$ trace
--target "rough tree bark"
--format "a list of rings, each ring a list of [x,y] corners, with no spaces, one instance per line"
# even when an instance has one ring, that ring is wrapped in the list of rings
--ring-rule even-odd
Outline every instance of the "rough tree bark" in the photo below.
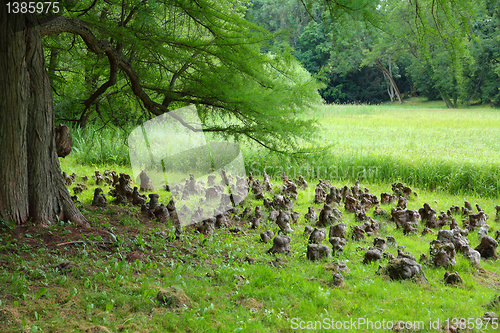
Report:
[[[40,28],[34,16],[21,14],[7,14],[5,0],[0,0],[0,148],[1,155],[0,162],[0,218],[20,224],[30,222],[41,225],[58,220],[68,220],[83,226],[88,226],[87,221],[75,206],[65,185],[61,173],[55,145],[54,114],[50,81],[45,65]]]

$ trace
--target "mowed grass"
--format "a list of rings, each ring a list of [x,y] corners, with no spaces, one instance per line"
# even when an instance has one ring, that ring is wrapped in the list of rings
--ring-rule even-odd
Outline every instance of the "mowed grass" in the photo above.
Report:
[[[330,145],[328,149],[316,155],[311,155],[305,158],[287,159],[274,156],[259,148],[247,154],[251,161],[247,161],[249,167],[258,170],[267,167],[267,172],[277,176],[283,171],[295,174],[301,173],[312,178],[320,178],[346,180],[365,180],[379,182],[389,182],[400,181],[434,190],[439,190],[451,193],[475,193],[483,196],[500,197],[500,110],[489,108],[453,109],[442,108],[439,102],[410,101],[405,104],[363,105],[332,105],[322,106],[311,110],[307,116],[317,119],[321,129],[314,134],[315,141],[322,145]]]
[[[445,109],[405,108],[378,106],[330,106],[317,115],[325,129],[321,137],[334,144],[331,153],[335,155],[388,155],[408,163],[445,163],[464,164],[487,167],[500,165],[500,110],[489,109],[455,110]]]

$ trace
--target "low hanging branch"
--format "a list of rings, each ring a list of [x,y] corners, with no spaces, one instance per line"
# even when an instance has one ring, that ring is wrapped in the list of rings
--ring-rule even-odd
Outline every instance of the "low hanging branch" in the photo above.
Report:
[[[92,104],[103,94],[107,91],[107,89],[115,85],[117,81],[117,71],[118,67],[114,57],[110,56],[109,52],[106,52],[107,55],[109,60],[110,66],[110,76],[107,82],[106,82],[99,87],[88,99],[84,101],[85,109],[85,110],[89,109]]]
[[[206,129],[195,128],[173,113],[167,108],[169,103],[160,104],[152,100],[148,94],[144,91],[144,87],[140,84],[140,80],[139,76],[131,64],[124,57],[120,49],[115,48],[108,40],[99,40],[92,31],[87,23],[77,19],[62,16],[46,17],[40,20],[41,32],[41,36],[66,32],[78,35],[82,38],[90,51],[96,54],[106,54],[110,64],[111,72],[108,81],[98,88],[98,90],[84,102],[87,108],[96,100],[110,87],[116,84],[117,68],[121,69],[127,76],[130,82],[133,93],[140,99],[146,109],[154,115],[158,116],[166,113],[176,119],[184,126],[194,132],[199,132],[203,131],[208,132],[212,131],[210,128]],[[261,145],[272,150],[276,150],[255,137],[247,130],[242,129],[239,133],[244,135]],[[190,64],[186,63],[184,67],[180,69],[180,72],[187,70]],[[193,100],[192,103],[200,103],[200,100]],[[214,131],[220,131],[220,128],[214,128]],[[175,82],[175,74],[171,83]],[[214,105],[209,101],[206,105]],[[217,106],[222,108],[222,105]]]
[[[376,66],[383,71],[384,75],[388,78],[392,87],[393,87],[397,97],[398,97],[399,103],[402,103],[402,99],[400,93],[400,92],[391,74],[383,65],[380,60],[377,60],[376,62]]]

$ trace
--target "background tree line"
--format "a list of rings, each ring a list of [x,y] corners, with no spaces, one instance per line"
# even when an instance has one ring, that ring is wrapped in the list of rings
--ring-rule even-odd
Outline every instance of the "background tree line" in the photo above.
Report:
[[[500,106],[500,33],[500,2],[496,0],[472,2],[448,1],[397,1],[393,0],[350,2],[345,1],[335,2],[331,1],[307,3],[295,0],[252,0],[246,15],[247,19],[273,32],[283,32],[272,44],[273,49],[291,49],[294,55],[308,71],[327,84],[320,92],[325,101],[339,103],[359,102],[376,103],[415,95],[424,96],[432,100],[443,99],[449,107],[455,107],[459,104],[490,103],[495,106]]]

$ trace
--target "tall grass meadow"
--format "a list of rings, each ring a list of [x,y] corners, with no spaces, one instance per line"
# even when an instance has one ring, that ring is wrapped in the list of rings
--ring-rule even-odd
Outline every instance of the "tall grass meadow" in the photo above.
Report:
[[[249,169],[258,173],[264,170],[274,178],[280,177],[283,171],[294,178],[301,174],[308,179],[318,178],[355,181],[386,182],[401,181],[412,185],[455,194],[472,193],[488,197],[498,197],[500,193],[500,113],[493,109],[456,109],[452,110],[439,108],[439,104],[418,103],[419,107],[413,104],[403,105],[333,105],[323,106],[309,112],[308,116],[317,119],[321,129],[315,135],[318,145],[329,145],[327,150],[295,157],[278,155],[259,147],[247,150],[246,161]]]
[[[402,106],[393,104],[385,105],[323,105],[309,111],[305,116],[316,119],[321,127],[314,135],[317,151],[299,155],[284,155],[271,152],[256,144],[242,143],[246,169],[260,176],[264,170],[273,178],[279,179],[284,171],[292,178],[302,175],[307,179],[356,180],[374,182],[390,182],[401,181],[411,185],[454,194],[475,193],[481,196],[500,197],[500,112],[489,108],[465,109],[444,109],[437,103],[407,103]],[[98,128],[90,126],[85,129],[72,128],[74,141],[73,154],[77,162],[90,165],[107,164],[130,165],[127,140],[130,131],[114,128]]]

